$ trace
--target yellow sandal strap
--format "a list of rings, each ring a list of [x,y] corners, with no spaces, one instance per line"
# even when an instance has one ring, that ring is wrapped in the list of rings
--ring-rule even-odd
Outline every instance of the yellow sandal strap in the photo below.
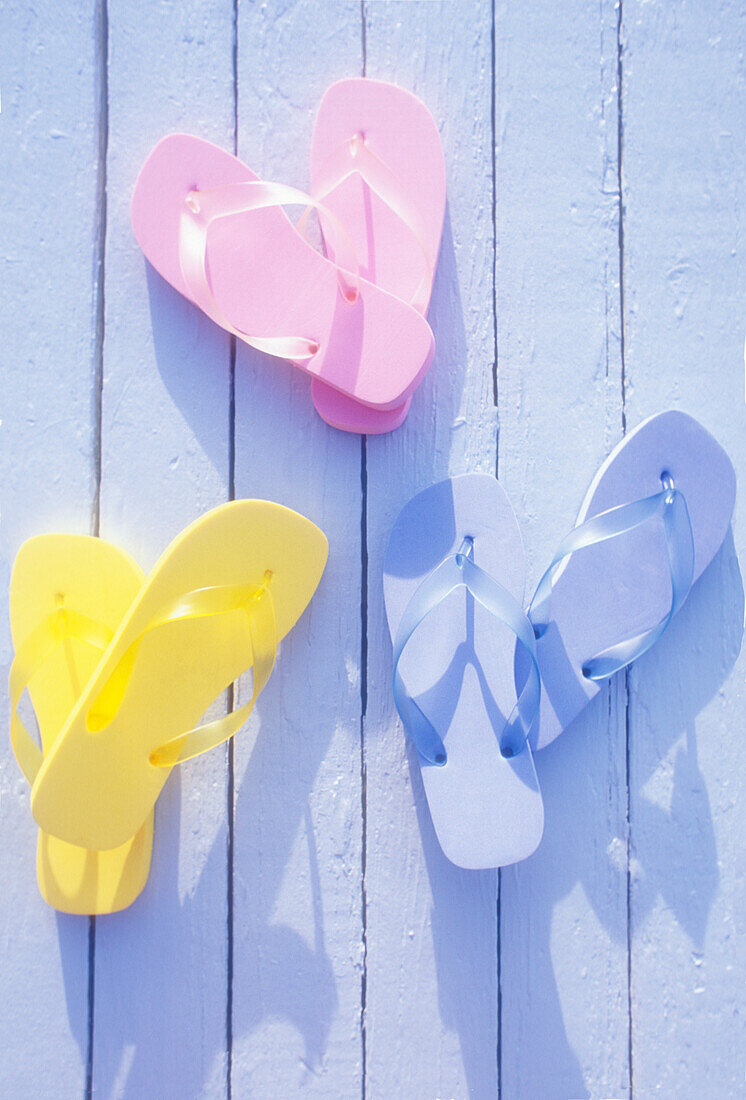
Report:
[[[262,586],[245,608],[247,617],[253,656],[253,689],[250,701],[223,717],[194,728],[169,740],[151,753],[149,762],[160,767],[170,767],[201,754],[223,743],[240,730],[248,718],[273,669],[277,648],[277,634],[274,607],[269,589]]]
[[[103,652],[108,646],[114,633],[104,624],[73,610],[60,607],[50,613],[31,631],[18,648],[9,673],[9,689],[11,709],[11,742],[15,757],[29,784],[33,784],[43,760],[43,752],[18,714],[18,707],[24,692],[37,672],[60,643],[68,639],[74,639]]]
[[[167,623],[216,616],[241,610],[246,614],[252,650],[254,672],[252,697],[248,703],[220,719],[211,721],[172,738],[151,752],[150,761],[154,766],[169,767],[199,755],[224,742],[236,733],[246,721],[270,675],[274,664],[278,642],[274,606],[269,586],[272,574],[268,571],[261,585],[227,585],[202,588],[185,594],[152,620],[129,647],[92,705],[86,719],[87,728],[92,731],[101,731],[113,720],[124,698],[140,644],[146,634]]]

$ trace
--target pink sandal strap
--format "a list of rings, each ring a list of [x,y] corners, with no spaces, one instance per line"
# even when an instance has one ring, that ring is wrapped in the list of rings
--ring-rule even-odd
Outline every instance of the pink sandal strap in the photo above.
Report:
[[[426,233],[417,204],[401,181],[387,164],[370,149],[363,134],[355,134],[352,138],[343,142],[328,156],[314,182],[314,194],[319,201],[324,199],[351,175],[358,174],[367,185],[407,227],[416,239],[425,260],[426,269],[408,304],[424,315],[429,299],[433,276],[434,262],[425,244]]]
[[[296,361],[310,360],[319,350],[318,342],[303,336],[266,337],[245,332],[232,324],[219,307],[211,288],[207,272],[208,235],[211,225],[220,219],[265,208],[289,205],[299,205],[316,208],[324,225],[330,225],[334,231],[336,256],[342,257],[335,264],[340,292],[348,303],[354,304],[359,296],[359,272],[353,244],[338,218],[316,199],[294,188],[279,183],[257,180],[230,184],[203,190],[193,190],[188,193],[180,220],[179,259],[183,276],[191,297],[215,323],[246,343],[268,354]]]

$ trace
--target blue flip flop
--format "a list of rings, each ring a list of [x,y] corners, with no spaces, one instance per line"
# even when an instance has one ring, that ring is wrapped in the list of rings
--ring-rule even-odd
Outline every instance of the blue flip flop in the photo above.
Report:
[[[406,730],[416,748],[434,828],[444,853],[454,864],[471,869],[499,867],[525,858],[536,849],[543,831],[543,804],[527,736],[538,711],[540,688],[533,629],[522,608],[525,577],[522,542],[515,514],[501,485],[490,475],[472,474],[449,479],[420,492],[402,510],[391,533],[384,565],[384,596],[394,651],[394,699]]]
[[[532,748],[543,748],[568,726],[600,690],[600,683],[631,663],[655,643],[685,601],[689,591],[720,548],[729,527],[735,500],[735,474],[728,456],[708,432],[693,418],[673,410],[649,418],[625,437],[604,462],[589,489],[575,528],[563,539],[532,600],[528,614],[534,626],[542,685],[540,716],[531,733]]]

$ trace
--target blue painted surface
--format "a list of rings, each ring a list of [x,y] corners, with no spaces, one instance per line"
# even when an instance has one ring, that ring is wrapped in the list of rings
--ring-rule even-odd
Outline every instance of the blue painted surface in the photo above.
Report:
[[[2,601],[17,546],[42,530],[100,531],[149,565],[184,523],[230,494],[271,496],[310,515],[330,536],[330,566],[312,607],[283,647],[282,664],[251,720],[261,725],[256,751],[215,752],[171,777],[157,808],[154,866],[146,892],[128,912],[93,922],[51,913],[37,894],[28,793],[7,748],[0,758],[0,1096],[225,1097],[511,1098],[632,1097],[730,1098],[743,1092],[744,946],[743,784],[746,707],[742,581],[746,526],[740,498],[728,540],[663,640],[626,677],[618,677],[564,736],[536,758],[546,804],[546,837],[532,859],[500,873],[458,871],[441,854],[390,692],[391,656],[380,578],[391,523],[408,497],[434,480],[468,470],[497,471],[518,513],[534,583],[573,519],[597,466],[627,427],[670,405],[694,414],[721,440],[746,486],[743,344],[746,267],[743,118],[746,23],[740,3],[649,0],[518,4],[506,0],[291,3],[85,1],[72,13],[24,0],[1,13],[0,56],[2,422],[0,443]],[[362,73],[408,86],[427,102],[441,129],[448,171],[448,212],[430,316],[439,348],[401,430],[366,442],[331,431],[315,416],[304,376],[231,343],[148,269],[131,234],[127,210],[135,175],[150,146],[169,129],[193,131],[234,149],[257,170],[304,188],[315,107],[331,80]],[[8,668],[12,654],[4,603],[0,662]]]

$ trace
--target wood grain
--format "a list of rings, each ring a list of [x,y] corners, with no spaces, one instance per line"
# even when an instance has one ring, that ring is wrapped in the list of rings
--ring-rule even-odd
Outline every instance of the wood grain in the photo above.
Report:
[[[113,1],[109,6],[106,305],[102,410],[101,533],[131,551],[147,569],[187,523],[229,497],[230,367],[228,338],[148,267],[132,234],[128,208],[137,172],[155,142],[171,130],[191,131],[230,147],[233,139],[232,4],[170,3],[146,7]],[[148,885],[138,901],[124,913],[97,919],[93,1073],[93,1093],[106,1096],[199,1096],[222,1097],[227,1089],[227,753],[223,748],[174,770],[157,805],[153,862]]]
[[[742,6],[724,1],[708,5],[646,5],[624,0],[624,262],[628,325],[624,359],[629,424],[658,409],[675,406],[696,416],[719,440],[734,461],[740,489],[731,537],[701,579],[667,636],[630,673],[631,968],[634,1084],[636,1095],[673,1095],[689,1100],[705,1094],[719,1100],[744,1092],[743,978],[745,959],[742,917],[745,908],[743,846],[745,662],[740,650],[744,620],[743,588],[736,557],[746,550],[743,492],[746,481],[746,416],[744,412],[744,287],[746,283],[744,180],[746,157],[743,140],[746,30]]]
[[[96,268],[100,230],[97,82],[100,73],[94,3],[80,4],[73,14],[22,4],[4,8],[0,38],[2,204],[0,210],[2,389],[0,469],[2,564],[2,661],[5,683],[12,656],[7,607],[9,573],[18,548],[27,537],[48,531],[92,532],[96,493]],[[10,1097],[78,1096],[85,1089],[88,1058],[88,920],[54,913],[41,899],[36,882],[35,860],[37,828],[29,812],[29,792],[5,736],[0,764],[0,950],[3,954],[0,969],[0,1094]],[[8,730],[8,695],[3,691],[4,729]]]
[[[406,424],[391,436],[370,438],[367,445],[367,704],[365,720],[366,814],[366,1095],[377,1100],[392,1096],[435,1097],[493,1097],[497,1090],[497,874],[467,872],[454,867],[443,855],[432,830],[416,758],[395,713],[391,692],[391,644],[383,606],[382,563],[390,529],[400,509],[415,492],[452,473],[496,470],[496,413],[493,400],[494,365],[491,84],[491,11],[488,3],[395,5],[366,3],[366,75],[403,84],[422,98],[440,124],[447,168],[447,215],[429,319],[437,342],[436,360],[414,399]]]
[[[617,53],[615,5],[541,3],[527,12],[505,3],[496,8],[498,389],[500,416],[499,476],[513,501],[523,526],[531,592],[563,535],[572,527],[592,476],[623,430],[620,332]],[[501,1025],[502,1094],[505,1098],[627,1096],[629,1091],[627,974],[625,708],[624,678],[617,677],[567,732],[535,758],[546,811],[544,840],[534,856],[501,874]]]
[[[328,567],[310,607],[282,645],[277,667],[252,719],[261,726],[257,745],[250,758],[236,739],[232,1083],[234,1096],[358,1096],[362,1090],[361,995],[362,973],[361,874],[360,667],[361,638],[360,543],[360,440],[327,427],[312,408],[309,376],[240,345],[236,363],[236,495],[268,497],[302,512],[325,530],[330,548]],[[238,149],[243,160],[265,176],[308,189],[311,133],[317,105],[331,80],[361,71],[361,31],[358,5],[241,5],[238,26]]]

